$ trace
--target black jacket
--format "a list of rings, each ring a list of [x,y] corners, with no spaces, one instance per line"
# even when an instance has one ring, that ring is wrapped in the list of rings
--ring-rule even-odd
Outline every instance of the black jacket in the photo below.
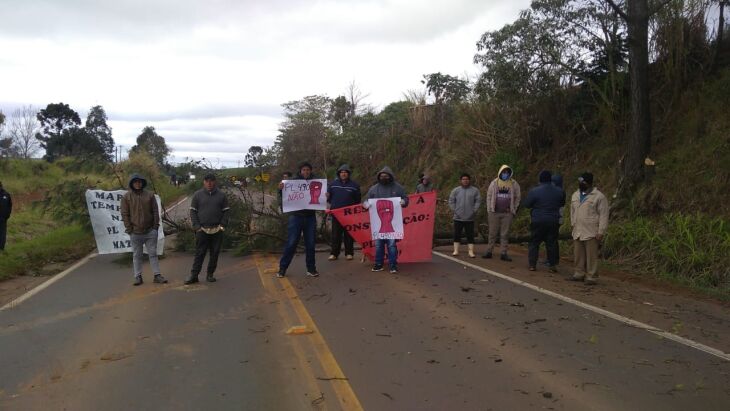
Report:
[[[531,209],[531,221],[535,223],[559,223],[560,215],[559,211],[565,204],[566,196],[563,190],[553,185],[552,182],[545,182],[531,189],[523,202],[524,207]]]
[[[0,219],[9,219],[12,212],[12,199],[9,193],[3,189],[0,188]]]
[[[193,228],[196,230],[202,227],[216,227],[221,225],[225,228],[228,224],[228,212],[230,209],[225,193],[217,188],[210,192],[204,188],[195,192],[192,199],[190,209],[190,216]]]

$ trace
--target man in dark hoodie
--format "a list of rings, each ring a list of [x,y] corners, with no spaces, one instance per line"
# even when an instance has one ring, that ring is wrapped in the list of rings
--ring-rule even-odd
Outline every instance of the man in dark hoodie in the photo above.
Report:
[[[12,199],[10,195],[3,187],[0,181],[0,251],[4,251],[6,243],[7,221],[10,217],[12,212]]]
[[[557,238],[556,234],[559,229],[560,210],[565,204],[565,194],[563,190],[553,185],[551,171],[544,170],[539,173],[539,185],[531,189],[523,203],[524,207],[531,209],[531,237],[528,250],[528,260],[529,270],[535,271],[538,257],[540,243],[545,242],[550,271],[555,273],[559,257],[557,246]]]
[[[360,187],[358,183],[350,179],[351,169],[347,164],[344,164],[337,169],[338,178],[334,179],[328,186],[327,198],[331,209],[335,209],[349,206],[357,204],[361,201],[361,194]],[[344,232],[345,254],[347,260],[352,260],[354,253],[354,240],[344,229],[337,219],[332,217],[332,250],[328,260],[336,260],[339,256]]]
[[[319,273],[316,269],[315,250],[316,228],[316,214],[315,210],[298,210],[289,213],[287,229],[287,241],[279,265],[279,270],[277,274],[279,278],[285,277],[288,268],[294,256],[301,235],[303,235],[305,243],[306,266],[307,268],[306,275],[310,277],[318,277]],[[312,165],[308,162],[302,162],[299,167],[299,171],[297,177],[293,180],[305,180],[308,184],[310,180],[316,178],[312,172]],[[279,184],[279,189],[283,190],[283,182]]]
[[[223,234],[228,223],[230,209],[226,195],[218,188],[215,174],[207,174],[204,178],[203,185],[204,187],[193,194],[190,209],[190,216],[193,228],[195,230],[196,248],[195,256],[190,275],[185,284],[198,283],[198,276],[201,270],[205,256],[209,251],[209,259],[207,269],[206,282],[217,282],[214,274],[222,244]]]
[[[129,180],[129,189],[121,199],[121,213],[126,233],[130,235],[133,255],[134,286],[142,285],[143,244],[147,249],[151,268],[154,274],[153,283],[167,283],[166,279],[161,275],[157,253],[158,230],[160,225],[159,210],[154,194],[146,190],[147,180],[135,173]]]
[[[369,189],[362,204],[365,209],[369,208],[368,199],[401,197],[401,207],[407,207],[409,201],[404,188],[396,182],[392,170],[386,165],[377,175],[378,182]],[[391,274],[397,273],[397,257],[398,253],[395,239],[376,239],[375,244],[376,253],[374,265],[371,270],[375,272],[383,270],[385,246],[387,245],[388,249],[388,258]]]

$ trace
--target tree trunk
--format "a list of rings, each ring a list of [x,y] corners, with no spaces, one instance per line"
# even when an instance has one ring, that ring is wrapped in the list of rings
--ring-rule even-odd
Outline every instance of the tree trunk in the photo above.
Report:
[[[719,10],[718,31],[716,40],[716,44],[715,53],[712,64],[712,72],[717,68],[718,61],[723,47],[723,38],[725,21],[724,18],[724,8],[728,0],[719,0]]]
[[[620,195],[625,196],[631,193],[644,178],[644,161],[649,153],[651,146],[651,118],[649,98],[649,81],[648,34],[649,12],[647,0],[628,0],[628,27],[631,103],[631,113],[627,148],[627,152],[624,158],[622,174],[618,189]]]

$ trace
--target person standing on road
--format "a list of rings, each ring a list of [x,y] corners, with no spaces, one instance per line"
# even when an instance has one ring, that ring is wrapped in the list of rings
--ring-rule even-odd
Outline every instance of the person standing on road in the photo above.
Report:
[[[431,180],[430,176],[426,175],[423,175],[419,183],[416,188],[416,193],[432,192],[434,190],[432,181]]]
[[[474,219],[480,205],[481,197],[478,189],[471,185],[471,178],[469,174],[465,173],[460,176],[460,186],[454,188],[450,194],[448,202],[450,208],[454,214],[454,247],[453,256],[458,256],[462,232],[466,231],[468,250],[468,254],[470,258],[475,258],[474,249]]]
[[[0,182],[0,251],[4,251],[6,243],[7,227],[7,222],[11,215],[12,211],[12,200],[11,196],[3,187],[2,182]]]
[[[396,182],[392,171],[387,165],[377,174],[377,183],[370,187],[365,197],[362,207],[366,209],[370,208],[367,200],[371,199],[384,198],[401,197],[401,207],[407,207],[409,200],[405,190],[400,184]],[[397,260],[398,252],[395,239],[375,239],[375,263],[370,271],[377,272],[383,270],[385,248],[387,244],[389,266],[391,275],[397,273]]]
[[[283,213],[283,205],[282,188],[279,188],[278,191],[278,199],[280,211],[281,212]],[[292,178],[292,173],[288,171],[285,171],[282,175],[282,179],[280,183],[280,187],[282,186],[284,180],[288,180]]]
[[[571,279],[575,281],[583,281],[589,285],[596,285],[598,276],[598,254],[599,246],[607,230],[609,219],[609,205],[605,195],[593,186],[593,174],[586,172],[579,177],[579,189],[573,193],[571,200],[571,219],[575,266],[575,270]]]
[[[361,194],[360,185],[356,182],[350,179],[351,171],[349,165],[344,164],[337,169],[338,178],[334,179],[328,186],[327,198],[331,209],[335,209],[349,206],[360,203],[361,199]],[[345,254],[347,260],[352,260],[354,253],[354,241],[350,234],[345,230],[337,219],[332,217],[332,240],[331,253],[328,260],[336,260],[339,256],[344,233]]]
[[[501,253],[501,260],[508,261],[512,261],[511,257],[508,256],[509,234],[511,223],[520,205],[521,193],[520,187],[516,180],[513,179],[513,170],[507,165],[502,165],[499,170],[497,177],[490,184],[487,190],[486,201],[488,217],[488,226],[489,234],[488,243],[486,251],[482,258],[492,258],[492,254],[498,234],[500,239]]]
[[[304,235],[305,248],[306,276],[318,278],[319,274],[316,268],[315,251],[316,229],[316,214],[315,210],[298,210],[289,212],[287,230],[287,241],[279,265],[279,269],[277,273],[277,277],[281,278],[285,277],[287,270],[293,259],[301,235]],[[316,178],[312,172],[312,165],[306,161],[300,164],[298,174],[293,180],[305,180],[308,184],[311,179]],[[279,190],[283,190],[283,181],[279,185]]]
[[[165,283],[169,282],[161,275],[157,252],[158,231],[160,226],[160,221],[158,205],[154,194],[146,190],[147,180],[137,174],[133,174],[128,182],[129,189],[121,199],[121,214],[126,233],[130,235],[133,256],[134,286],[140,286],[143,282],[142,274],[143,254],[143,246],[146,246],[151,268],[154,274],[153,283]]]
[[[531,237],[528,249],[528,263],[530,271],[535,271],[538,257],[540,243],[545,242],[549,268],[551,272],[557,272],[556,266],[559,259],[556,234],[559,229],[560,208],[565,205],[565,194],[563,190],[553,185],[551,171],[544,170],[539,173],[539,185],[530,190],[523,204],[524,207],[531,209]]]
[[[201,270],[205,256],[209,251],[209,259],[207,269],[206,282],[217,282],[214,276],[220,251],[222,246],[223,234],[228,224],[230,207],[225,193],[218,189],[216,177],[213,173],[205,175],[203,182],[203,188],[193,194],[190,207],[190,216],[195,235],[196,250],[193,264],[190,275],[185,284],[198,283],[198,276]]]

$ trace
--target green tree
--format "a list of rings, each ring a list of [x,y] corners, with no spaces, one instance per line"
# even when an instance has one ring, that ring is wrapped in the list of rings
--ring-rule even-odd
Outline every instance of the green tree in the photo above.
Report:
[[[62,103],[51,103],[46,108],[39,111],[36,117],[40,123],[41,131],[35,135],[46,152],[45,158],[49,161],[53,161],[58,158],[66,156],[75,156],[83,158],[98,157],[103,155],[104,151],[100,141],[80,127],[81,121],[79,115],[66,104]]]
[[[130,152],[135,153],[142,151],[147,152],[162,167],[171,151],[167,145],[164,137],[160,136],[152,126],[146,126],[136,140],[136,145],[131,148]]]
[[[248,152],[245,156],[244,160],[244,164],[248,167],[256,168],[261,166],[260,159],[264,152],[263,148],[259,146],[251,146],[248,151]]]
[[[105,157],[107,161],[112,161],[115,145],[112,135],[112,130],[107,123],[107,116],[102,106],[98,105],[91,108],[88,114],[85,125],[85,129],[88,134],[99,141]]]
[[[335,134],[335,128],[330,116],[332,100],[326,96],[315,95],[305,97],[300,100],[293,101],[283,104],[285,119],[279,128],[280,133],[275,142],[274,147],[282,166],[292,170],[296,168],[297,164],[304,160],[310,160],[315,167],[326,168],[328,163],[326,147],[326,140]]]
[[[421,83],[426,85],[427,91],[434,96],[436,105],[447,103],[457,103],[463,100],[469,94],[470,90],[468,81],[438,72],[424,75]]]

